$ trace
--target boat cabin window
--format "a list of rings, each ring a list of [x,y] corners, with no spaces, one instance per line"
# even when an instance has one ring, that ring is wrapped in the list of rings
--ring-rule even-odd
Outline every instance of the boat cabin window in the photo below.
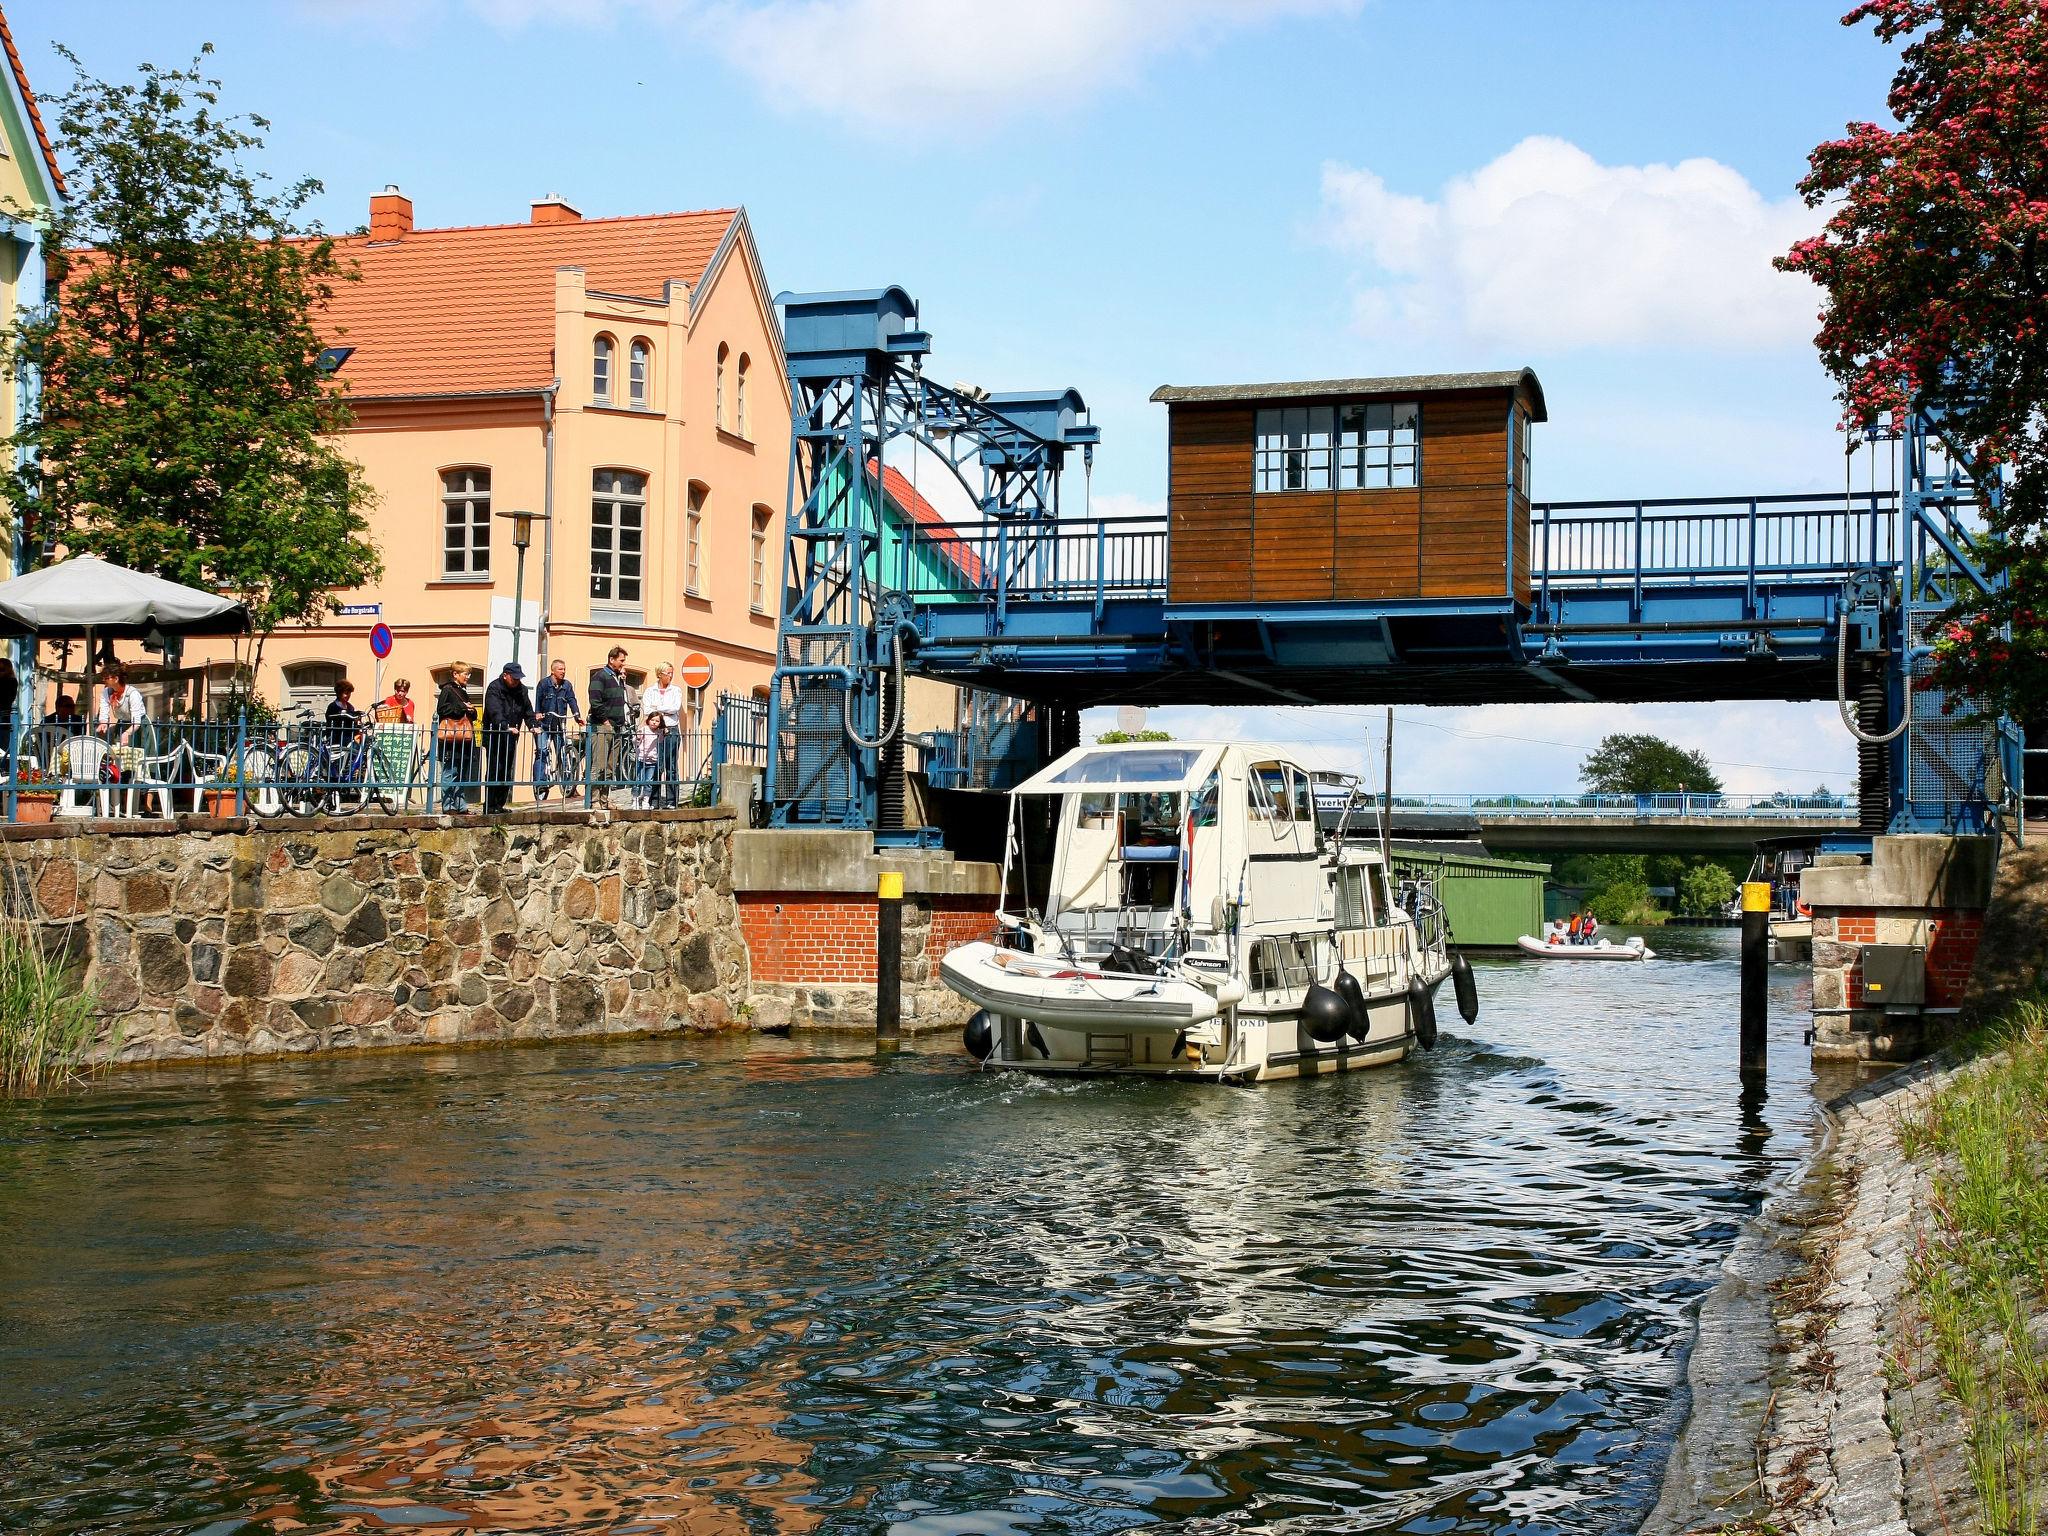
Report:
[[[1302,823],[1313,824],[1316,820],[1311,782],[1307,776],[1298,770],[1289,768],[1289,778],[1293,803],[1293,820]]]
[[[1349,865],[1338,868],[1336,886],[1337,923],[1340,928],[1361,929],[1371,925],[1372,903],[1365,866]]]
[[[1195,795],[1191,813],[1192,825],[1198,829],[1218,826],[1220,808],[1220,776],[1213,770]]]
[[[1276,763],[1254,765],[1249,779],[1251,815],[1255,821],[1285,822],[1292,820],[1285,768]]]
[[[1157,784],[1166,788],[1178,788],[1192,771],[1201,755],[1201,748],[1162,747],[1135,752],[1107,750],[1087,753],[1061,770],[1047,782],[1076,787],[1091,784]]]

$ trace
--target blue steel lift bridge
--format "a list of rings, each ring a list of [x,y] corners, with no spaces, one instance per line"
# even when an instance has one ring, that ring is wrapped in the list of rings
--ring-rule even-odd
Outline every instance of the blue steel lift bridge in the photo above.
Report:
[[[1920,416],[1870,436],[1860,457],[1896,465],[1891,483],[1838,494],[1536,503],[1527,514],[1526,577],[1510,562],[1498,593],[1308,601],[1176,601],[1172,521],[1063,515],[1059,483],[1076,450],[1087,464],[1099,439],[1075,390],[978,397],[924,378],[930,339],[902,288],[784,297],[786,351],[796,405],[782,614],[766,796],[772,825],[871,828],[883,842],[919,839],[903,822],[901,678],[917,674],[1032,701],[1072,739],[1074,711],[1094,704],[1463,704],[1544,701],[1839,700],[1859,733],[1861,830],[1979,830],[2003,807],[2020,762],[2018,733],[2007,723],[1974,721],[1925,683],[1934,624],[1956,594],[1988,590],[1973,526],[1978,490],[1949,467],[1935,424]],[[888,535],[876,476],[895,440],[910,439],[948,466],[981,510],[978,521]]]

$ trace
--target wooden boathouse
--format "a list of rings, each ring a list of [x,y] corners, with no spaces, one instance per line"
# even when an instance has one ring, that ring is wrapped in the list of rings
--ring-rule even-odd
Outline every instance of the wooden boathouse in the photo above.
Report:
[[[1528,605],[1530,598],[1530,453],[1532,424],[1546,420],[1543,392],[1533,371],[1514,371],[1207,386],[1161,386],[1150,398],[1169,405],[1169,605],[1320,603],[1365,600],[1490,599]]]

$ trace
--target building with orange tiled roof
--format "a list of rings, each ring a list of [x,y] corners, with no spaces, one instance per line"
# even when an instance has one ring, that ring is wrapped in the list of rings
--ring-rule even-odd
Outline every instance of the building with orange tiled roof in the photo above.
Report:
[[[380,621],[395,634],[383,689],[403,675],[424,704],[455,660],[470,662],[478,695],[516,648],[532,682],[559,656],[579,692],[613,645],[627,647],[629,682],[698,652],[711,662],[712,681],[692,702],[691,728],[702,729],[718,693],[765,694],[773,668],[791,408],[775,310],[744,209],[587,219],[560,196],[537,200],[523,223],[438,229],[416,224],[412,202],[392,186],[370,199],[367,233],[339,241],[360,280],[339,285],[319,320],[327,357],[356,417],[344,441],[377,495],[368,520],[385,569],[376,585],[336,595],[342,612],[314,627],[278,629],[264,642],[257,688],[275,704],[324,707],[337,677],[348,675],[364,701],[378,670],[367,641]],[[224,646],[185,661],[209,666],[212,690],[227,688],[233,657]],[[510,511],[537,513],[521,584]]]

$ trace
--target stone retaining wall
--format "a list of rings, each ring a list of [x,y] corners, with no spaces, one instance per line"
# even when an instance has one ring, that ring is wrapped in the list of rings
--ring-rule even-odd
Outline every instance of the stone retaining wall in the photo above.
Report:
[[[513,814],[490,822],[428,817],[358,817],[303,824],[216,820],[9,829],[1,840],[9,910],[39,922],[46,949],[66,956],[96,993],[108,1027],[101,1054],[131,1062],[470,1040],[524,1039],[733,1026],[749,993],[749,965],[731,885],[732,813],[719,809],[634,814],[566,809]]]

